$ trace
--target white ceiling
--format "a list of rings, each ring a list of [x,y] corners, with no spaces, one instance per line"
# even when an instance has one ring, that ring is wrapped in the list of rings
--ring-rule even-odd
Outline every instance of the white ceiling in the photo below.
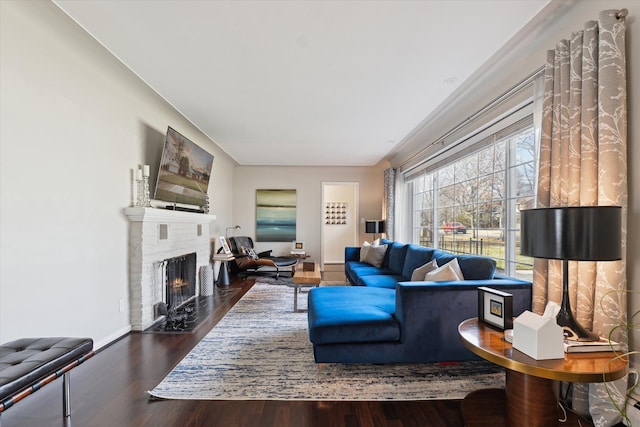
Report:
[[[540,11],[550,0],[455,0],[393,1],[373,0],[315,1],[111,0],[54,0],[57,5],[242,165],[373,165],[379,162],[466,79]]]

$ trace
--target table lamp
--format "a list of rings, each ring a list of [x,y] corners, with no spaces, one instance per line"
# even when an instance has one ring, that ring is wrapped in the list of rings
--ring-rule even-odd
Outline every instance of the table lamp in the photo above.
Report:
[[[376,234],[385,232],[384,231],[384,221],[382,220],[366,220],[365,223],[365,232],[368,233],[373,233],[374,235],[374,241],[376,238]]]
[[[583,207],[564,207],[521,210],[521,255],[539,258],[563,260],[563,287],[561,309],[557,316],[557,322],[564,330],[565,338],[575,341],[596,341],[600,338],[595,334],[583,328],[575,319],[571,310],[568,285],[568,261],[612,261],[621,259],[621,208],[617,206],[587,206]]]

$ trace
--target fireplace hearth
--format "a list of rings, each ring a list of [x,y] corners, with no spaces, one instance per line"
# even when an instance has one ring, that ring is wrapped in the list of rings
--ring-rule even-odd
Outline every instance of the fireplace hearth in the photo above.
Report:
[[[194,333],[215,310],[217,306],[224,304],[230,298],[240,290],[235,288],[225,289],[216,288],[213,295],[207,296],[197,296],[191,299],[177,309],[178,316],[183,316],[180,322],[176,322],[168,328],[165,319],[160,319],[143,331],[144,333],[165,334],[189,334]]]

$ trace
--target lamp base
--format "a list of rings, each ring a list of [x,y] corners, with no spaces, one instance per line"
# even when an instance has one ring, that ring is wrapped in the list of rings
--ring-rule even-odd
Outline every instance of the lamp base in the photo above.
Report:
[[[562,326],[565,339],[572,341],[588,342],[599,341],[599,336],[583,328],[575,319],[572,313],[570,302],[568,281],[569,283],[569,275],[568,260],[564,259],[563,262],[563,291],[560,311],[559,312],[556,317],[558,325]]]
[[[571,313],[564,310],[561,310],[556,317],[558,325],[562,326],[565,339],[572,341],[586,342],[599,341],[599,336],[585,329],[576,321]]]

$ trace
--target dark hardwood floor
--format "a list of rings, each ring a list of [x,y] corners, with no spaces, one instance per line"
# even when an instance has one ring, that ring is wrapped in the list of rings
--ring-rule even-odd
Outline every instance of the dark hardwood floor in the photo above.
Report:
[[[0,416],[1,427],[96,426],[215,426],[234,427],[255,426],[302,427],[311,426],[350,427],[381,426],[462,427],[461,402],[449,400],[398,402],[273,401],[151,401],[147,394],[198,342],[210,330],[253,284],[250,280],[234,280],[231,286],[239,291],[219,299],[212,315],[192,334],[165,334],[131,333],[102,350],[82,365],[71,371],[71,418],[62,418],[62,387],[59,379],[18,403]]]

